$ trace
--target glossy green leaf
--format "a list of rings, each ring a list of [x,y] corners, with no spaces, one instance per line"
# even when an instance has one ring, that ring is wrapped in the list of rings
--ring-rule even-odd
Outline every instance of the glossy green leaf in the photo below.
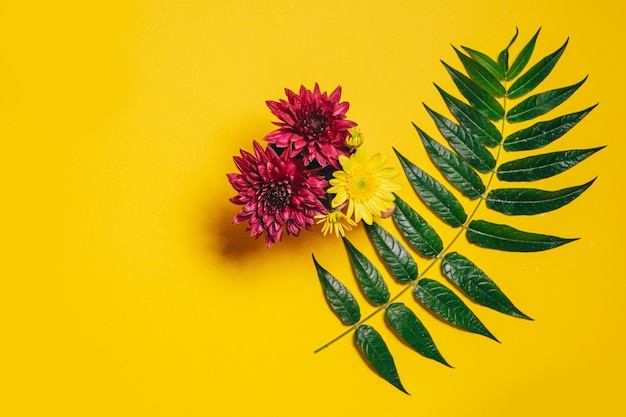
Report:
[[[471,78],[480,86],[489,93],[497,97],[502,97],[507,92],[503,86],[494,75],[492,75],[489,71],[472,59],[457,49],[453,47],[462,64]]]
[[[356,249],[352,243],[345,237],[342,239],[351,260],[352,266],[359,285],[367,299],[373,304],[377,306],[386,303],[389,299],[389,292],[386,284],[377,268],[373,265],[365,255]]]
[[[418,267],[413,258],[400,242],[392,235],[375,222],[371,225],[364,223],[366,231],[376,250],[394,276],[399,282],[408,283],[416,279],[418,272]]]
[[[463,127],[473,136],[485,145],[492,147],[496,146],[500,143],[502,136],[500,132],[490,120],[474,108],[449,94],[435,84],[448,108]]]
[[[442,356],[429,333],[417,316],[407,307],[402,303],[393,303],[386,308],[385,317],[389,324],[406,344],[425,357],[435,360],[449,367],[451,367],[447,361]]]
[[[453,291],[435,280],[422,278],[415,287],[414,292],[418,300],[427,308],[436,315],[446,321],[465,330],[488,337],[496,341],[498,341],[495,337]]]
[[[461,227],[467,218],[463,207],[452,193],[438,181],[415,165],[403,156],[394,148],[396,154],[409,181],[420,198],[437,216],[452,227]]]
[[[505,75],[509,69],[509,49],[516,40],[519,33],[518,28],[516,27],[514,36],[509,43],[506,48],[503,49],[498,55],[498,64],[501,68]]]
[[[461,126],[455,123],[449,119],[434,111],[424,104],[425,108],[435,123],[441,134],[447,140],[451,147],[473,167],[480,172],[486,173],[491,171],[495,167],[496,162],[490,151],[479,141],[470,134]]]
[[[534,50],[535,44],[541,29],[540,27],[535,34],[528,43],[524,46],[506,74],[506,80],[512,80],[520,74],[526,66],[530,59]]]
[[[471,243],[482,247],[504,251],[519,252],[534,252],[547,250],[555,248],[567,243],[577,240],[577,238],[563,238],[547,235],[527,232],[516,229],[507,225],[493,223],[482,220],[474,220],[469,223],[466,234],[468,241]]]
[[[561,116],[548,121],[539,122],[529,127],[516,132],[508,136],[503,142],[503,146],[506,151],[513,151],[534,150],[546,146],[562,136],[570,130],[598,105],[596,104],[582,111]]]
[[[462,73],[442,61],[443,64],[447,70],[458,89],[473,107],[488,118],[495,121],[500,120],[504,117],[504,109],[500,103],[490,94],[478,85],[471,79]]]
[[[384,379],[402,392],[409,394],[402,385],[395,364],[394,360],[387,346],[379,333],[372,327],[368,325],[360,325],[355,332],[355,340],[356,344],[362,353],[364,358],[373,369]]]
[[[558,106],[566,100],[586,81],[587,77],[573,85],[548,91],[531,96],[518,104],[508,111],[506,118],[509,123],[516,123],[533,119],[546,113]]]
[[[496,79],[500,80],[504,80],[505,75],[503,67],[501,66],[490,57],[483,53],[473,49],[463,46],[461,47],[468,53],[470,57],[484,68],[493,75]]]
[[[507,93],[507,97],[511,99],[515,99],[523,96],[538,86],[550,73],[558,61],[565,49],[568,43],[568,38],[563,46],[551,54],[545,57],[532,67],[512,84]]]
[[[339,281],[318,263],[313,255],[313,259],[322,288],[325,297],[330,307],[345,325],[352,325],[356,323],[360,320],[360,309],[352,293]]]
[[[511,161],[503,164],[498,167],[497,174],[498,179],[502,181],[534,181],[550,177],[561,173],[571,168],[603,148],[603,147],[588,149],[560,151],[532,156]]]
[[[571,202],[583,193],[596,180],[594,179],[584,184],[553,191],[542,190],[533,188],[511,188],[495,189],[489,192],[486,198],[486,203],[487,207],[498,212],[509,215],[533,215],[555,210]]]
[[[479,198],[486,189],[481,179],[471,167],[460,157],[456,154],[440,144],[429,136],[417,126],[413,124],[419,135],[432,161],[449,181],[466,196],[471,199]]]
[[[415,249],[424,256],[431,258],[438,256],[443,249],[443,243],[441,239],[434,229],[411,207],[398,196],[396,194],[395,199],[396,207],[392,216],[394,221],[398,228]]]
[[[505,314],[520,318],[532,320],[531,318],[521,312],[489,277],[471,261],[462,255],[456,252],[452,252],[445,255],[442,261],[441,267],[443,274],[455,284],[471,299],[477,303]]]

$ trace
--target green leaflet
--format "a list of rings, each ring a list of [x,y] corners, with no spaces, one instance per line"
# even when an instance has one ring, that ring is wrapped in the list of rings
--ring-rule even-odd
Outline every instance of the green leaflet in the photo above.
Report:
[[[432,110],[424,104],[425,108],[435,123],[440,132],[448,142],[452,148],[474,168],[480,172],[486,173],[491,171],[495,167],[496,162],[493,156],[481,142],[475,138],[464,128],[438,113]]]
[[[488,92],[497,97],[503,97],[506,91],[498,79],[482,66],[467,56],[457,49],[453,47],[453,48],[470,77],[481,87]]]
[[[397,195],[395,195],[395,201],[396,207],[392,216],[396,225],[408,241],[412,244],[414,248],[424,256],[431,258],[438,256],[443,249],[443,243],[441,239],[434,229],[412,208]]]
[[[512,84],[507,93],[507,97],[513,99],[521,97],[531,91],[541,83],[550,73],[558,61],[567,46],[569,39],[567,39],[563,46],[551,54],[542,59]]]
[[[587,183],[554,191],[549,191],[531,188],[518,188],[496,189],[489,192],[486,198],[486,203],[487,207],[498,212],[509,215],[533,215],[550,211],[555,210],[571,202],[584,192],[596,180],[594,179]]]
[[[365,359],[376,372],[384,379],[402,392],[409,394],[402,385],[392,356],[386,344],[378,332],[372,327],[368,325],[360,325],[355,332],[355,340],[356,344],[362,353]]]
[[[478,246],[505,251],[518,252],[534,252],[547,250],[555,248],[567,243],[577,240],[577,238],[562,238],[548,235],[526,232],[514,228],[507,225],[497,224],[482,220],[472,220],[467,227],[466,235],[469,242]]]
[[[471,199],[479,198],[486,189],[481,179],[471,167],[461,158],[440,144],[429,136],[413,123],[413,125],[419,135],[425,148],[429,154],[433,162],[450,182],[466,196]]]
[[[343,237],[342,239],[351,260],[354,272],[360,287],[368,300],[373,304],[377,306],[386,303],[389,299],[389,292],[386,284],[377,268],[370,262],[368,258],[355,248],[354,246],[347,238]]]
[[[495,337],[453,291],[436,281],[428,278],[422,278],[415,287],[414,292],[417,298],[422,304],[436,315],[444,320],[470,332],[482,335],[498,341]]]
[[[329,305],[339,318],[345,325],[352,325],[356,323],[360,320],[360,309],[352,293],[339,281],[320,265],[313,255],[313,259],[323,291],[325,297]]]
[[[503,142],[503,146],[506,151],[513,151],[532,150],[540,148],[549,144],[562,136],[570,130],[598,105],[596,104],[582,111],[561,116],[548,121],[539,122],[525,129],[516,132],[508,136]]]
[[[398,240],[383,228],[376,223],[369,225],[364,223],[366,231],[378,253],[394,276],[399,282],[408,283],[416,279],[418,272],[418,268],[416,263],[408,252]]]
[[[443,185],[412,163],[393,148],[398,158],[409,181],[418,195],[422,200],[435,214],[452,227],[461,227],[467,218],[463,207],[452,193],[446,189]]]
[[[520,318],[532,320],[532,319],[520,311],[488,276],[467,258],[456,252],[447,253],[442,262],[441,267],[443,274],[460,288],[468,297],[477,303],[505,314]]]
[[[438,350],[432,338],[427,330],[417,316],[407,307],[402,303],[393,303],[386,308],[385,317],[389,324],[406,344],[425,357],[435,360],[449,367],[451,367]]]
[[[561,173],[569,169],[598,151],[604,148],[604,146],[590,149],[560,151],[532,156],[512,161],[503,164],[498,167],[497,174],[498,179],[502,181],[534,181],[550,177]]]
[[[502,136],[499,130],[493,125],[491,121],[477,110],[446,92],[435,84],[443,99],[450,111],[464,128],[473,136],[485,145],[491,147],[495,147],[500,143]]]
[[[540,27],[535,34],[527,44],[526,44],[517,57],[506,74],[506,80],[511,80],[515,78],[525,67],[529,61],[532,54],[534,50],[535,44],[541,29]],[[516,37],[517,35],[517,29],[516,31]]]
[[[509,69],[509,49],[516,40],[519,33],[517,26],[513,37],[509,43],[506,48],[503,49],[499,54],[497,60],[498,60],[498,64],[501,68],[505,75]]]
[[[504,80],[505,74],[503,67],[501,66],[490,57],[483,53],[473,49],[463,46],[461,47],[469,54],[471,58],[484,68],[496,78],[500,81]]]
[[[471,79],[457,70],[451,67],[443,61],[441,61],[447,70],[455,84],[461,93],[468,101],[472,106],[489,119],[496,121],[501,120],[504,116],[504,109],[500,103],[490,94],[478,85]]]
[[[586,81],[587,77],[573,85],[548,91],[534,95],[524,100],[508,111],[506,118],[509,123],[516,123],[529,120],[542,115],[555,108],[566,100]]]

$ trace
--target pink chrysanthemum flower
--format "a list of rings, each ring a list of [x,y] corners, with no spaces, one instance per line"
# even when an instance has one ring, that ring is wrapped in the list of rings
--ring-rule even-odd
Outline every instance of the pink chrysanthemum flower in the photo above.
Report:
[[[334,169],[339,169],[338,159],[340,155],[348,156],[350,147],[346,144],[346,139],[349,135],[348,129],[357,126],[355,122],[347,120],[345,114],[349,107],[349,102],[339,102],[341,94],[341,87],[337,87],[329,96],[326,92],[321,93],[317,82],[312,92],[301,85],[299,95],[285,88],[288,101],[266,101],[267,105],[271,111],[282,122],[272,122],[280,128],[268,134],[264,139],[281,148],[290,148],[293,152],[293,156],[301,155],[306,166],[316,161],[321,168],[331,165]]]
[[[247,229],[251,231],[251,235],[257,238],[265,233],[266,246],[270,247],[282,238],[283,228],[289,234],[298,235],[301,229],[310,230],[315,221],[314,216],[327,211],[322,202],[326,198],[325,189],[329,183],[323,177],[304,169],[303,161],[293,158],[288,149],[280,155],[269,145],[265,151],[258,142],[254,141],[253,144],[255,156],[241,149],[241,157],[235,156],[234,161],[241,174],[232,173],[227,175],[229,181],[239,194],[229,200],[233,203],[244,206],[234,219],[232,224],[237,224],[245,221],[249,222]]]

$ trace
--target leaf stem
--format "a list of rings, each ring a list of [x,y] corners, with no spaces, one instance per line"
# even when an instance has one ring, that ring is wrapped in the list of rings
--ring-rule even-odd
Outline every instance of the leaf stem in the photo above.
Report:
[[[379,306],[368,315],[322,346],[316,349],[313,353],[317,353],[327,348],[364,324],[381,311],[387,308],[390,304],[394,302],[410,289],[415,287],[428,271],[448,253],[453,245],[461,235],[473,218],[480,207],[481,203],[486,198],[484,193],[478,200],[475,206],[463,225],[449,243],[414,280],[404,286],[397,294],[392,297],[385,303]],[[495,158],[496,166],[490,173],[485,188],[485,194],[489,189],[497,172],[497,166],[502,152],[506,121],[506,117],[502,117],[500,131],[503,138],[498,145]],[[507,102],[507,98],[505,94],[503,101],[504,114],[506,114]],[[507,83],[505,79],[504,86],[506,91]]]

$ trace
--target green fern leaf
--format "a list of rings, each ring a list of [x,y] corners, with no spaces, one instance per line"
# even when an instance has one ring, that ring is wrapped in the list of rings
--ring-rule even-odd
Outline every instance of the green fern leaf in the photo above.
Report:
[[[588,149],[560,151],[537,155],[511,161],[503,164],[498,167],[497,176],[500,181],[535,181],[557,175],[571,168],[603,148],[603,147]]]
[[[496,79],[500,81],[504,80],[505,74],[503,67],[486,54],[470,48],[463,46],[461,48],[467,52],[471,58],[484,68],[486,70],[493,75]]]
[[[581,185],[570,187],[554,191],[549,191],[531,188],[518,188],[496,189],[489,192],[486,198],[486,203],[487,207],[498,212],[509,215],[533,215],[555,210],[569,203],[578,197],[594,183],[595,179]]]
[[[418,300],[427,308],[437,316],[450,323],[470,332],[485,336],[495,341],[498,341],[495,337],[455,293],[435,280],[424,278],[415,286],[414,292]]]
[[[385,317],[390,326],[394,329],[401,339],[408,345],[420,354],[427,358],[435,360],[449,367],[452,367],[442,356],[429,333],[417,316],[407,307],[402,303],[392,303],[387,308],[385,312]]]
[[[452,227],[461,227],[467,218],[463,207],[452,193],[445,188],[442,184],[426,173],[403,156],[394,148],[394,151],[400,161],[406,175],[414,189],[425,204],[441,219]]]
[[[562,136],[570,130],[597,106],[597,104],[582,111],[561,116],[548,121],[539,122],[527,128],[518,131],[508,136],[503,142],[503,146],[506,151],[513,151],[534,150],[546,146]]]
[[[565,49],[568,43],[568,38],[563,46],[551,54],[541,60],[512,84],[507,93],[508,98],[515,99],[523,96],[534,89],[536,87],[548,76],[558,61]]]
[[[554,236],[527,232],[516,229],[507,225],[497,224],[482,220],[472,220],[467,227],[466,235],[469,242],[482,247],[504,251],[519,252],[534,252],[552,249],[573,241],[577,240],[577,238],[562,238]]]
[[[399,241],[382,227],[375,223],[371,225],[365,224],[365,228],[368,235],[378,253],[394,276],[400,283],[409,283],[416,279],[418,274],[418,267],[409,253]]]
[[[488,118],[483,115],[477,110],[446,92],[435,84],[448,108],[463,127],[474,137],[487,146],[492,147],[498,146],[502,138],[500,131],[491,123]]]
[[[356,344],[362,353],[365,359],[372,368],[384,379],[402,392],[408,394],[401,382],[395,364],[394,360],[387,346],[379,333],[373,327],[366,325],[360,325],[355,332],[355,340]]]
[[[506,73],[506,80],[512,80],[520,74],[523,70],[531,58],[536,42],[541,29],[540,27],[535,34],[527,44],[523,48],[513,63],[510,68]],[[517,31],[516,34],[517,37]]]
[[[502,106],[493,96],[478,85],[471,79],[457,70],[451,67],[443,61],[441,61],[450,75],[453,81],[461,93],[475,109],[491,120],[496,121],[501,120],[504,116],[504,109]]]
[[[352,325],[359,322],[361,316],[359,306],[351,292],[339,281],[318,263],[313,255],[313,259],[325,297],[330,307],[345,325]]]
[[[520,318],[531,319],[519,310],[490,278],[472,262],[462,255],[456,252],[450,252],[444,257],[441,265],[442,271],[446,277],[455,284],[471,299],[477,303],[505,314]]]
[[[506,48],[505,48],[499,53],[497,58],[498,64],[501,68],[505,75],[506,80],[506,74],[509,69],[509,49],[516,40],[518,36],[519,32],[517,26],[514,35],[509,43]]]
[[[572,86],[560,88],[537,94],[527,98],[508,111],[506,118],[509,123],[516,123],[526,121],[542,115],[555,108],[566,100],[586,81],[587,77]]]
[[[453,47],[454,50],[468,73],[473,80],[486,91],[497,97],[502,97],[507,92],[498,79],[482,66],[460,51]]]
[[[415,249],[424,256],[431,258],[437,257],[443,249],[443,243],[441,239],[434,229],[411,207],[397,195],[395,195],[396,208],[393,213],[392,217],[398,228]]]
[[[496,162],[493,156],[482,143],[471,135],[467,130],[438,113],[432,110],[424,104],[425,108],[435,123],[441,134],[447,140],[451,147],[475,169],[480,172],[485,173],[489,172],[495,167]]]
[[[476,172],[461,158],[437,142],[420,129],[415,124],[413,125],[418,133],[424,146],[433,162],[450,182],[466,196],[471,199],[479,198],[485,190],[485,186]]]
[[[389,299],[389,292],[386,284],[377,268],[370,262],[368,258],[355,248],[353,244],[345,237],[342,239],[350,258],[354,272],[360,287],[367,299],[373,304],[377,306],[386,303]]]

